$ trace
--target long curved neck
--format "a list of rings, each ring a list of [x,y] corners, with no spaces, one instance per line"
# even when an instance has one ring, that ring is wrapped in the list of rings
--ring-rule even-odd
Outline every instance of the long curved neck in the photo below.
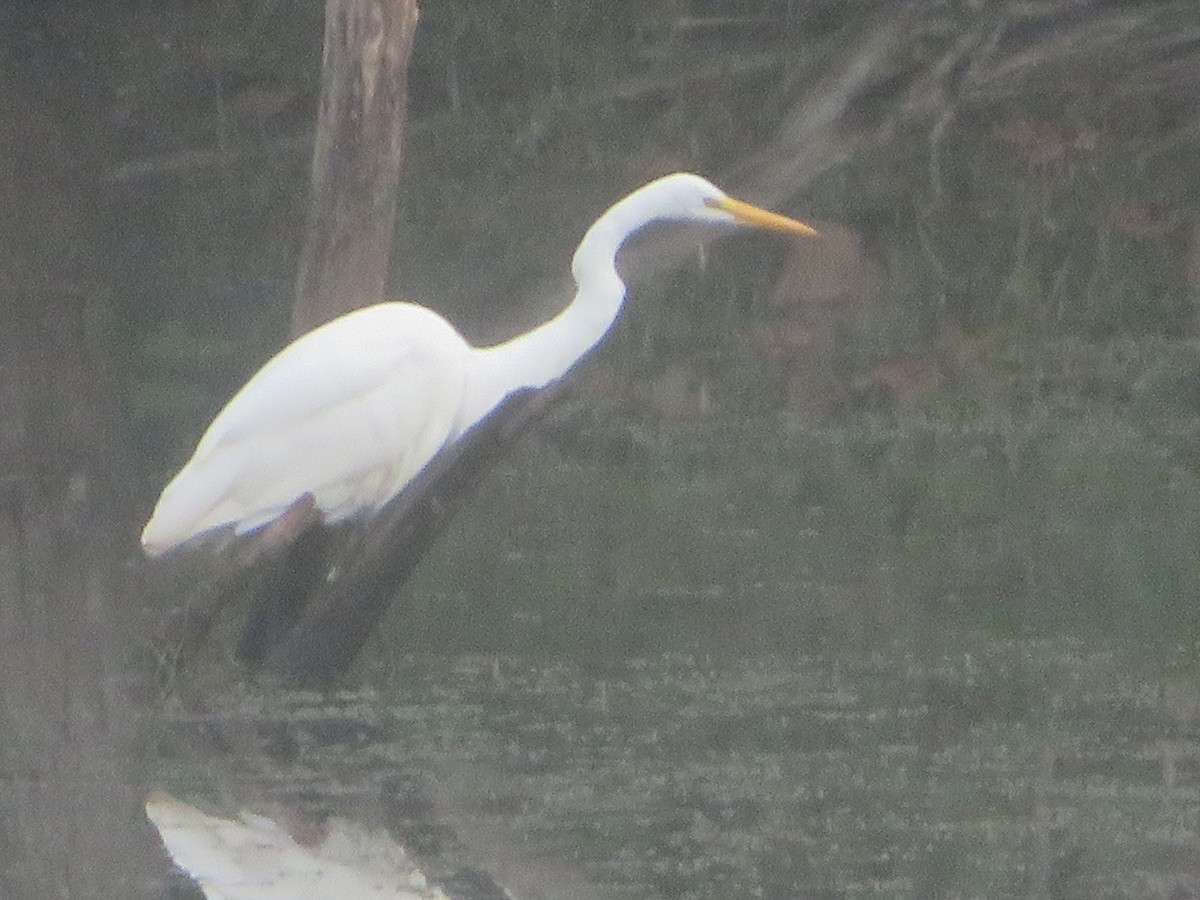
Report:
[[[573,301],[557,315],[529,332],[497,345],[472,350],[466,397],[459,419],[458,432],[464,431],[482,418],[509,394],[519,389],[543,387],[558,379],[603,338],[620,312],[625,296],[625,286],[615,268],[616,253],[626,238],[648,221],[636,192],[609,209],[585,234],[573,257],[572,271],[577,288]]]

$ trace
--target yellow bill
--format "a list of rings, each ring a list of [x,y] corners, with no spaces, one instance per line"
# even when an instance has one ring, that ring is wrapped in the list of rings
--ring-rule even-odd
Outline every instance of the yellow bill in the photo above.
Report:
[[[712,205],[725,210],[741,223],[751,226],[813,237],[821,236],[817,230],[802,222],[755,206],[733,198],[726,197],[718,200],[712,201]]]

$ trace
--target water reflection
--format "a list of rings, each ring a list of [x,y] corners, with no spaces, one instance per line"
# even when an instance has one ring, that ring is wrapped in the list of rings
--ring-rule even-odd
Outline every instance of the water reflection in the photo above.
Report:
[[[206,897],[215,900],[327,900],[334,897],[374,900],[445,900],[445,895],[431,887],[399,847],[387,837],[342,819],[279,822],[247,811],[232,819],[214,817],[159,790],[146,801],[146,811],[177,866],[194,880]]]
[[[1190,480],[1160,479],[1128,430],[1042,420],[1025,428],[960,431],[930,425],[788,434],[711,424],[704,440],[681,446],[649,433],[627,435],[620,462],[579,455],[550,429],[498,472],[410,584],[362,678],[370,689],[338,695],[246,693],[207,700],[204,712],[176,716],[162,744],[171,786],[185,794],[213,795],[234,809],[253,796],[319,812],[374,818],[442,885],[483,868],[519,897],[729,898],[946,896],[1181,897],[1200,891],[1200,732],[1192,616],[1127,550],[1152,544],[1154,531],[1116,527],[1160,502],[1164,531],[1193,502]],[[1080,494],[1080,460],[1137,477],[1095,499]],[[1126,578],[1088,594],[1087,564]]]
[[[327,811],[344,806],[379,810],[383,820],[433,874],[448,878],[464,867],[489,859],[518,897],[522,882],[546,895],[546,883],[568,884],[567,897],[590,883],[597,896],[718,898],[736,896],[1098,896],[1147,897],[1200,888],[1193,852],[1200,823],[1200,745],[1193,722],[1200,698],[1187,671],[1154,674],[1117,652],[1068,640],[990,641],[959,634],[955,650],[888,644],[871,653],[767,654],[718,662],[680,653],[628,659],[599,676],[575,662],[459,656],[405,657],[377,674],[373,691],[331,698],[305,694],[246,699],[173,724],[179,747],[196,745],[195,735],[239,724],[254,735],[233,758],[175,758],[193,790],[205,784]]]

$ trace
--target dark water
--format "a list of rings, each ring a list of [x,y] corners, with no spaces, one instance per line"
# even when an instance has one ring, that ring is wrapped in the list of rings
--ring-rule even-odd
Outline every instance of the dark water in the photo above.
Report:
[[[1200,891],[1200,684],[1187,615],[1169,616],[1150,593],[1131,595],[1127,615],[1112,615],[1113,598],[1081,591],[1067,610],[1055,605],[1063,591],[1018,590],[1001,577],[1012,558],[985,556],[978,528],[1001,542],[1019,537],[1001,522],[915,523],[898,530],[862,466],[844,477],[853,487],[838,495],[802,464],[768,465],[734,444],[696,452],[651,446],[619,461],[576,457],[542,439],[503,468],[409,588],[354,689],[340,694],[205,693],[206,710],[179,714],[164,744],[168,785],[185,796],[207,798],[228,809],[280,799],[386,824],[435,877],[449,878],[467,866],[488,870],[519,897],[723,898],[894,897],[1193,897]],[[1121,530],[1083,515],[1059,527],[1058,538],[1024,535],[1026,551],[1052,538],[1063,548]],[[1039,584],[1053,572],[1030,553],[1019,584]],[[949,526],[959,531],[958,543],[937,548],[933,539]],[[978,585],[1010,584],[999,600]],[[847,463],[814,457],[826,469]]]
[[[542,896],[581,896],[581,883],[593,883],[595,897],[1023,896],[1190,897],[1200,884],[1195,847],[1200,819],[1200,741],[1194,724],[1199,700],[1192,678],[1069,640],[976,641],[963,635],[956,651],[889,644],[872,653],[760,654],[717,662],[682,653],[627,659],[600,677],[575,662],[437,655],[396,659],[371,689],[331,696],[241,697],[213,714],[180,720],[179,734],[241,722],[250,736],[236,756],[216,754],[201,769],[183,761],[176,777],[222,800],[247,794],[381,817],[436,874],[470,863],[487,868],[517,891],[533,882]]]

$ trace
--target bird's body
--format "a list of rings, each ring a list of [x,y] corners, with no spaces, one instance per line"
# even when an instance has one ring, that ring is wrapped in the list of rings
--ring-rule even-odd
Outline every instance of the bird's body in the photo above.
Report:
[[[249,531],[274,519],[307,491],[327,520],[336,521],[377,506],[399,491],[459,429],[457,414],[465,387],[469,346],[444,318],[423,307],[407,303],[383,303],[351,312],[301,337],[261,368],[220,412],[205,433],[188,463],[164,490],[142,540],[149,551],[157,551],[210,529],[233,523],[239,533]]]
[[[803,234],[815,233],[806,225],[734,200],[698,176],[679,173],[656,180],[616,203],[586,233],[573,258],[572,269],[578,288],[574,301],[548,322],[507,342],[487,348],[473,348],[450,323],[432,310],[410,303],[382,303],[350,312],[296,339],[261,368],[226,405],[207,429],[190,460],[165,488],[141,537],[146,552],[156,555],[201,533],[226,526],[242,534],[270,522],[307,493],[327,522],[377,510],[406,485],[444,447],[478,422],[516,389],[543,387],[562,376],[606,334],[621,309],[625,291],[615,267],[616,252],[627,237],[652,220],[672,220],[746,224]]]

